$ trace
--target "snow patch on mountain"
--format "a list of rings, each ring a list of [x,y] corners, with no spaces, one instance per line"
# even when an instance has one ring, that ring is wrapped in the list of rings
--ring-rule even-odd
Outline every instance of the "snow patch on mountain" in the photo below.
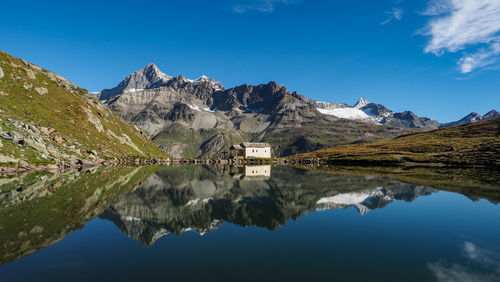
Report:
[[[193,110],[200,111],[201,111],[199,107],[195,105],[186,104]]]
[[[141,89],[132,88],[124,90],[124,93],[134,93],[139,91],[143,91],[145,89]]]
[[[317,108],[319,112],[324,113],[322,114],[332,115],[340,118],[351,119],[359,119],[361,119],[359,120],[371,118],[366,113],[358,109],[352,108],[339,108],[331,110]]]
[[[330,115],[340,118],[348,119],[353,120],[357,120],[376,124],[380,124],[382,117],[373,116],[368,114],[362,110],[354,108],[348,107],[340,107],[342,108],[329,109],[325,109],[317,108],[318,111],[323,114]]]

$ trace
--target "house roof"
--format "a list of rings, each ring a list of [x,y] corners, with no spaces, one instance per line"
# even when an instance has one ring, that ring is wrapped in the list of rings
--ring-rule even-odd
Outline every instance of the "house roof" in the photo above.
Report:
[[[260,143],[248,142],[244,142],[240,145],[244,148],[260,148],[271,147],[269,143]]]
[[[243,147],[241,145],[237,144],[233,145],[229,148],[232,149],[239,150],[243,150]]]

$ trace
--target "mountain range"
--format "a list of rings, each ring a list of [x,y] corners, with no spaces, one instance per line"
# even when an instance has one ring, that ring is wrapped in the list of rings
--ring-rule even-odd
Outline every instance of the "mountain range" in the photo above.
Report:
[[[177,157],[213,157],[222,155],[232,143],[243,141],[266,141],[273,145],[275,155],[292,155],[341,144],[370,142],[375,140],[390,139],[396,136],[421,130],[434,129],[455,124],[443,124],[425,117],[419,117],[410,111],[395,112],[380,104],[372,103],[361,97],[354,105],[331,103],[310,99],[296,92],[291,93],[287,88],[272,81],[266,84],[256,85],[241,85],[227,90],[220,82],[205,76],[195,80],[188,79],[182,75],[176,77],[164,74],[155,64],[150,64],[144,68],[128,76],[115,87],[94,94],[127,121],[144,129],[154,142],[167,152]],[[480,119],[488,119],[496,117],[500,114],[494,110]]]
[[[425,117],[420,117],[409,111],[395,112],[380,104],[372,103],[362,98],[352,106],[313,100],[272,81],[266,84],[254,85],[246,84],[227,89],[218,81],[205,76],[192,80],[181,75],[175,76],[166,75],[154,63],[128,76],[115,87],[95,93],[89,93],[61,76],[28,62],[1,52],[0,63],[0,162],[8,164],[41,163],[74,163],[89,159],[102,161],[115,158],[164,158],[169,156],[165,152],[175,157],[195,157],[210,158],[225,155],[232,144],[244,141],[267,142],[272,145],[274,156],[285,156],[309,152],[338,145],[366,143],[394,138],[398,136],[458,124],[495,118],[500,114],[494,110],[483,116],[474,113],[454,123],[443,124]]]

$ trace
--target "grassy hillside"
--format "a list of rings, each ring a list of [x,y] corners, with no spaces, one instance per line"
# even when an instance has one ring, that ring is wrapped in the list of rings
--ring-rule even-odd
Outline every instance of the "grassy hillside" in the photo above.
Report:
[[[0,163],[44,163],[71,162],[78,159],[115,158],[131,158],[168,157],[163,152],[135,127],[124,122],[113,112],[107,108],[103,104],[87,94],[87,91],[74,85],[63,77],[0,51]]]
[[[351,163],[404,165],[421,164],[441,164],[463,166],[500,166],[500,119],[498,119],[452,127],[402,136],[392,140],[365,144],[339,146],[306,154],[295,155],[294,158],[319,158],[326,159],[332,163],[338,162]]]

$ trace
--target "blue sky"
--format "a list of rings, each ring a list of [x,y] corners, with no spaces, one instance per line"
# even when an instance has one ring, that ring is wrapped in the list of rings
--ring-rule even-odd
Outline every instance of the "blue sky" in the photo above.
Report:
[[[220,81],[228,88],[244,83],[257,84],[274,80],[308,97],[326,101],[352,104],[361,96],[397,111],[407,110],[444,122],[458,119],[473,111],[483,114],[494,108],[500,111],[500,72],[498,65],[500,54],[500,5],[498,0],[471,1],[467,0],[365,0],[320,1],[316,0],[262,0],[94,1],[40,1],[2,0],[2,16],[0,20],[0,49],[58,73],[90,91],[113,87],[127,75],[154,61],[164,73],[171,75],[183,74],[190,78],[196,78],[204,74]]]

